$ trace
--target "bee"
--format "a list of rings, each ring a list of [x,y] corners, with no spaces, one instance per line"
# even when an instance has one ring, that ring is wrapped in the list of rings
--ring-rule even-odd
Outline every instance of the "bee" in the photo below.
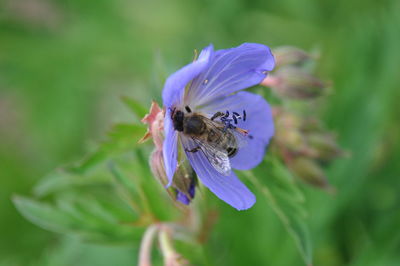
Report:
[[[246,114],[243,110],[243,117],[233,111],[231,119],[228,110],[226,113],[220,112],[215,113],[211,118],[209,118],[200,113],[190,111],[192,110],[187,105],[185,108],[187,114],[180,110],[172,109],[171,118],[173,122],[174,129],[182,133],[193,140],[197,146],[192,149],[186,149],[187,152],[195,152],[202,151],[205,156],[213,167],[220,173],[224,175],[230,175],[231,169],[229,158],[235,157],[240,147],[245,145],[247,134],[249,133],[245,130],[237,127],[233,124],[237,124],[238,119],[246,120]],[[216,120],[218,117],[219,121]]]

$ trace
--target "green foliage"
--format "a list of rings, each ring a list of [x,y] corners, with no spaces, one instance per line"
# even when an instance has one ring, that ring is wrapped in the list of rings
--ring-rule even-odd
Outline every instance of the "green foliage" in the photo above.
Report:
[[[275,158],[269,157],[253,171],[245,173],[245,174],[255,186],[259,189],[283,224],[285,228],[294,240],[306,264],[311,266],[312,262],[312,246],[308,226],[305,220],[307,218],[306,211],[304,206],[305,200],[303,193],[299,190],[298,186],[295,182],[294,178],[286,167]],[[258,178],[266,175],[263,173],[268,173],[268,177],[264,178]]]
[[[221,213],[210,238],[201,246],[178,242],[177,248],[200,265],[302,265],[301,259],[292,245],[292,236],[307,258],[307,233],[297,223],[297,216],[303,224],[304,204],[309,215],[306,221],[313,241],[314,265],[398,265],[400,261],[399,225],[398,208],[400,202],[398,177],[400,157],[398,91],[400,62],[399,1],[380,1],[251,1],[237,0],[216,2],[170,1],[79,1],[28,1],[34,8],[28,8],[23,1],[7,0],[0,4],[3,11],[0,20],[0,211],[2,215],[0,222],[0,265],[133,265],[136,261],[138,240],[144,227],[128,224],[137,220],[139,211],[150,210],[163,219],[175,219],[176,212],[162,187],[155,181],[146,168],[149,146],[137,147],[136,141],[144,132],[144,126],[131,123],[132,113],[127,114],[119,99],[122,94],[144,103],[160,99],[160,92],[165,76],[191,60],[194,48],[199,49],[211,42],[218,48],[232,47],[245,41],[264,43],[272,46],[291,45],[310,50],[316,47],[321,51],[321,62],[316,68],[323,78],[332,79],[332,93],[321,109],[328,127],[336,131],[341,145],[353,154],[329,167],[328,178],[338,191],[335,196],[309,188],[303,188],[305,203],[289,177],[279,173],[279,162],[268,162],[248,174],[262,186],[256,206],[247,212],[236,212],[202,189],[197,199],[218,206]],[[88,140],[101,139],[105,128],[116,120],[127,122],[117,130],[119,137],[110,136],[82,161],[55,171],[41,179],[47,173],[66,162],[73,162],[88,150]],[[132,207],[132,199],[139,199],[143,194],[150,199],[147,206]],[[63,234],[50,234],[25,221],[20,213],[40,226]],[[133,106],[136,122],[145,109]],[[284,226],[280,225],[273,212],[264,206],[265,202],[277,213]],[[168,65],[158,68],[159,54]],[[131,246],[103,245],[111,242],[126,243]],[[78,236],[72,239],[64,237],[65,233]],[[102,243],[83,242],[81,238]],[[283,227],[289,229],[290,234],[285,234]]]

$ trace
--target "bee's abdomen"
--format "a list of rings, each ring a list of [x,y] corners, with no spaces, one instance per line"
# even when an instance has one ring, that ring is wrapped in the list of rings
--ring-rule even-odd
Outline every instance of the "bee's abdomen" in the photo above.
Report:
[[[236,155],[238,150],[237,148],[233,147],[228,147],[226,150],[228,154],[228,157],[232,157]]]

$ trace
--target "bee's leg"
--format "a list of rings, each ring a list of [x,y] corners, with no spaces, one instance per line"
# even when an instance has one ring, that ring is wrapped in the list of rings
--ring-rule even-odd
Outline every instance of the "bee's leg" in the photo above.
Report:
[[[185,151],[194,153],[200,150],[201,149],[200,146],[198,146],[194,148],[189,150],[190,149],[185,148]]]
[[[224,113],[220,112],[216,112],[211,118],[211,120],[213,120],[224,115]]]

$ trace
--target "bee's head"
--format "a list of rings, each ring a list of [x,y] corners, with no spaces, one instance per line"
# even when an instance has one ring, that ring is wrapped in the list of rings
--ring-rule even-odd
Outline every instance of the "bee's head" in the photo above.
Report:
[[[182,111],[173,109],[175,110],[172,111],[171,118],[173,122],[174,129],[181,132],[183,131],[183,127],[184,113]]]

